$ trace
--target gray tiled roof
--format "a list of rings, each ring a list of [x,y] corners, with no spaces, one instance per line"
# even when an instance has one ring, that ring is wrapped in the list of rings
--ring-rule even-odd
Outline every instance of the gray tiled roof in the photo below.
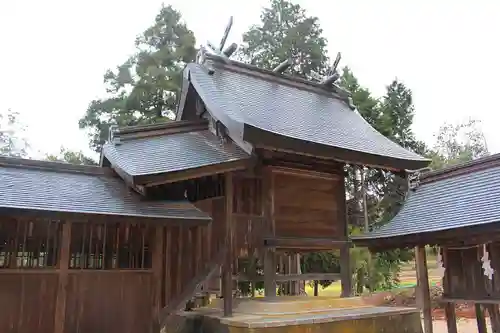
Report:
[[[145,201],[137,194],[126,188],[122,180],[118,178],[99,173],[98,167],[89,167],[94,173],[84,173],[79,170],[75,171],[62,170],[59,163],[46,163],[37,161],[38,168],[18,166],[0,166],[0,214],[21,213],[29,211],[48,213],[91,214],[121,216],[129,218],[144,218],[161,220],[192,221],[209,222],[210,218],[191,204],[187,202],[169,202],[161,201],[149,202]],[[58,166],[56,170],[53,166]]]
[[[379,239],[446,230],[491,223],[500,222],[500,166],[495,167],[444,178],[420,185],[415,192],[411,192],[402,209],[392,221],[378,229],[366,234],[353,237],[353,240],[360,239]]]
[[[159,174],[236,161],[248,159],[249,155],[234,144],[224,144],[208,130],[197,131],[155,136],[137,139],[126,140],[117,145],[110,143],[105,144],[103,148],[104,155],[112,164],[117,166],[131,176]]]
[[[263,130],[289,137],[323,145],[352,151],[405,160],[422,162],[426,165],[426,159],[402,147],[388,139],[373,128],[356,112],[352,111],[346,103],[333,96],[329,96],[306,89],[302,89],[289,85],[279,83],[271,76],[267,79],[234,70],[216,68],[214,75],[208,75],[206,69],[202,65],[191,63],[186,67],[190,72],[190,80],[210,111],[223,121],[250,125]]]

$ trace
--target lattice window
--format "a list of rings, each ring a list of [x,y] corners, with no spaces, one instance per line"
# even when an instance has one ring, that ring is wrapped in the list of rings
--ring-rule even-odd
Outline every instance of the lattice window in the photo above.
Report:
[[[90,223],[74,223],[72,227],[70,266],[71,269],[150,269],[152,264],[151,251],[151,244],[154,229],[142,224],[114,224],[104,223],[100,224]]]
[[[61,239],[62,224],[58,221],[44,220],[21,220],[9,219],[0,221],[0,268],[9,268],[13,269],[20,268],[35,268],[58,267],[58,262]]]

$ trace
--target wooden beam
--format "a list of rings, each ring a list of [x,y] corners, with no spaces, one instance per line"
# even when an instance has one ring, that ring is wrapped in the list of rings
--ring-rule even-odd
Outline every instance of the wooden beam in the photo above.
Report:
[[[270,169],[264,169],[263,186],[262,185],[263,193],[262,197],[263,199],[264,219],[266,226],[268,237],[275,237],[274,204],[274,175]],[[264,293],[266,297],[276,297],[276,263],[275,248],[266,248],[264,251]]]
[[[162,307],[162,300],[163,296],[162,293],[163,283],[164,279],[163,274],[164,269],[163,269],[164,243],[164,226],[157,226],[155,230],[155,241],[153,251],[152,265],[153,273],[154,294],[152,300],[152,312],[155,316]]]
[[[347,244],[340,248],[340,255],[341,277],[341,297],[352,297],[352,278],[350,260],[350,248]]]
[[[447,303],[445,306],[445,314],[447,325],[448,333],[458,333],[457,322],[456,318],[455,305],[454,303]],[[449,267],[451,266],[448,259],[448,252],[447,248],[443,247],[441,249],[445,270],[445,274],[443,280],[443,284],[444,294],[449,293],[450,289],[450,272]]]
[[[182,282],[183,270],[183,262],[182,258],[185,258],[185,254],[183,241],[184,229],[186,228],[180,227],[178,228],[177,243],[177,252],[176,265],[176,269],[175,280],[176,278],[175,287],[175,295],[176,295],[182,291],[182,286],[183,280]]]
[[[244,170],[250,167],[253,162],[250,157],[243,159],[211,165],[188,169],[157,174],[133,176],[133,183],[137,185],[144,185],[145,187],[149,187],[182,181],[182,180],[186,180],[219,174],[228,173]]]
[[[483,299],[476,299],[472,298],[470,299],[464,298],[444,297],[437,302],[442,303],[461,303],[482,304],[484,305],[489,304],[500,304],[500,299],[491,298]]]
[[[419,246],[415,248],[415,257],[417,269],[417,289],[418,293],[419,305],[423,314],[424,320],[424,333],[433,333],[432,318],[432,312],[430,296],[429,280],[428,273],[425,248],[424,246]]]
[[[54,333],[64,333],[65,329],[66,306],[68,283],[68,275],[70,254],[71,232],[71,222],[64,222],[62,228],[62,236],[59,263],[59,271],[58,288],[55,307],[54,328]]]
[[[486,304],[485,307],[489,313],[490,321],[492,329],[494,333],[500,332],[500,317],[499,308],[498,304]]]
[[[300,259],[300,254],[296,253],[297,254],[292,254],[292,264],[291,262],[292,267],[290,273],[293,274],[301,274]],[[292,283],[292,295],[300,296],[300,281],[295,281],[293,282]]]
[[[225,177],[225,241],[226,255],[223,267],[223,282],[224,314],[225,317],[232,316],[233,309],[232,298],[233,298],[232,291],[233,282],[232,279],[233,249],[233,241],[234,233],[233,228],[234,228],[232,216],[233,210],[233,177],[232,173],[227,173]]]
[[[276,174],[288,175],[292,176],[305,178],[322,179],[326,181],[338,180],[342,178],[342,175],[336,174],[332,174],[321,172],[309,170],[297,169],[292,168],[283,166],[272,166],[272,172]]]
[[[341,280],[341,297],[351,297],[353,292],[352,287],[352,277],[350,253],[350,244],[346,242],[340,249],[340,258]],[[347,202],[345,196],[345,180],[342,180],[336,188],[335,196],[337,203],[338,210],[337,211],[337,220],[341,223],[337,223],[341,226],[341,232],[346,241],[349,239],[347,210]]]
[[[350,244],[349,240],[337,240],[326,238],[310,238],[288,237],[264,237],[264,247],[271,247],[279,249],[285,249],[308,250],[313,251],[330,250],[344,246],[346,244]]]
[[[165,245],[165,259],[164,257],[165,263],[165,287],[164,289],[165,305],[168,305],[172,296],[171,292],[173,283],[172,266],[173,261],[172,258],[173,253],[172,250],[173,246],[172,241],[172,233],[171,228],[167,227],[165,233],[166,233],[164,247]]]
[[[183,226],[187,227],[194,226],[204,226],[211,223],[210,217],[182,217],[178,216],[165,217],[150,215],[136,216],[138,215],[120,215],[107,212],[60,211],[49,209],[45,209],[38,207],[3,207],[0,211],[0,216],[12,216],[22,218],[36,219],[71,220],[73,224],[80,223],[86,223],[90,220],[96,223],[104,223],[104,224],[141,222],[155,224],[159,224],[171,226]],[[181,205],[173,204],[171,208],[183,208]],[[165,209],[170,208],[166,204]]]
[[[484,310],[481,306],[480,304],[475,304],[475,309],[477,324],[478,329],[478,333],[487,333],[487,327]]]
[[[304,274],[275,274],[275,282],[301,281],[310,281],[314,280],[325,281],[336,281],[341,278],[341,274],[335,273],[308,273]],[[254,281],[257,282],[265,281],[265,276],[260,275],[256,276],[236,275],[238,276],[233,276],[233,280],[240,282]]]

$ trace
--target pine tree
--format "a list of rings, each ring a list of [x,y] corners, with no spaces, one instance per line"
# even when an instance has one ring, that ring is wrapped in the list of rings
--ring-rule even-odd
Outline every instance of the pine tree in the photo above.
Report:
[[[305,10],[300,6],[285,0],[270,0],[269,6],[262,11],[260,23],[252,26],[243,36],[243,44],[238,52],[240,59],[262,68],[272,69],[280,63],[289,58],[293,58],[295,64],[288,69],[287,73],[297,76],[310,77],[312,71],[323,75],[328,68],[328,59],[326,49],[327,43],[317,17],[308,16]]]
[[[170,6],[162,6],[152,25],[136,38],[136,53],[113,71],[109,70],[104,74],[104,81],[107,86],[107,97],[91,101],[85,115],[79,122],[80,128],[90,130],[90,145],[94,150],[99,152],[108,135],[108,129],[111,124],[128,125],[147,124],[166,121],[176,108],[176,101],[182,82],[181,72],[186,63],[194,60],[196,55],[195,38],[193,34],[182,21],[181,14]]]

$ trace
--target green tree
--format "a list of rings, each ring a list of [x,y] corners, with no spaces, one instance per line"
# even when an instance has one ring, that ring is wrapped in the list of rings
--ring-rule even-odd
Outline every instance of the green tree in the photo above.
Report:
[[[436,137],[436,142],[432,149],[428,152],[428,156],[432,159],[431,168],[435,170],[456,164],[466,162],[489,155],[487,144],[484,134],[479,127],[480,123],[478,120],[471,119],[466,122],[457,124],[446,123],[441,126]]]
[[[285,0],[270,0],[269,7],[263,9],[260,23],[252,26],[243,36],[243,43],[238,53],[240,59],[262,68],[272,69],[280,63],[289,58],[293,58],[295,63],[288,71],[293,75],[305,77],[310,77],[312,71],[323,75],[328,68],[328,59],[326,49],[327,43],[317,17],[309,16],[301,6]]]
[[[114,70],[108,70],[104,76],[104,81],[107,86],[107,97],[91,101],[85,114],[79,122],[79,127],[90,131],[90,147],[98,152],[107,138],[109,126],[114,123],[122,126],[127,125],[148,124],[167,121],[176,107],[176,100],[182,81],[182,70],[186,63],[194,60],[196,55],[195,40],[193,32],[189,30],[182,20],[181,14],[170,6],[162,6],[152,26],[147,29],[135,39],[136,53]]]
[[[23,158],[27,156],[27,151],[29,146],[24,134],[26,130],[26,126],[19,121],[19,114],[9,109],[6,111],[8,112],[0,113],[0,155],[2,156]]]
[[[373,127],[383,134],[389,137],[390,133],[380,120],[381,114],[381,109],[379,100],[371,95],[371,92],[367,89],[361,86],[349,67],[344,67],[342,70],[342,74],[337,83],[343,88],[351,93],[353,102],[361,116]]]
[[[61,147],[58,155],[50,154],[46,155],[46,160],[50,161],[59,162],[63,162],[71,164],[82,165],[98,165],[96,161],[91,158],[86,156],[83,152],[79,151],[72,151],[65,148]]]
[[[326,252],[316,252],[308,253],[302,256],[301,265],[301,272],[330,273],[340,272],[340,266],[339,255],[338,251],[330,251]],[[325,280],[320,281],[311,281],[314,289],[314,296],[318,296],[318,287],[326,288],[333,283],[333,281]]]
[[[384,134],[392,140],[402,146],[421,154],[425,153],[425,144],[415,138],[414,134],[411,128],[414,116],[414,108],[412,94],[411,90],[407,88],[404,84],[395,79],[391,83],[387,88],[387,92],[381,103],[382,119]]]
[[[425,145],[416,139],[411,129],[414,115],[414,109],[411,90],[399,81],[395,80],[388,85],[384,96],[380,99],[373,96],[369,90],[361,86],[352,71],[346,67],[343,71],[339,81],[339,85],[350,92],[359,113],[368,123],[388,138],[405,147],[419,153],[425,152]],[[375,226],[386,223],[396,215],[404,201],[407,185],[405,180],[397,175],[377,169],[362,169],[349,167],[346,179],[348,214],[348,219],[353,233],[361,232],[364,228],[364,211],[362,194],[362,186],[366,191],[366,201],[368,221],[369,225]],[[389,251],[372,255],[365,249],[356,249],[352,251],[355,280],[354,286],[358,293],[362,292],[365,286],[372,290],[391,288],[398,284],[399,271],[401,264],[412,259],[412,252],[403,250]]]
[[[285,0],[270,0],[268,7],[262,10],[260,23],[252,26],[243,36],[243,43],[236,54],[243,62],[248,62],[261,68],[271,69],[287,59],[293,59],[294,63],[287,72],[295,76],[310,78],[313,72],[320,74],[325,74],[329,68],[328,60],[326,49],[327,43],[317,17],[309,16],[301,6]],[[338,265],[334,265],[337,259],[332,251],[323,253],[309,254],[302,257],[302,269],[306,272],[330,272],[339,270]],[[322,281],[321,285],[325,287],[329,285],[331,281]]]

